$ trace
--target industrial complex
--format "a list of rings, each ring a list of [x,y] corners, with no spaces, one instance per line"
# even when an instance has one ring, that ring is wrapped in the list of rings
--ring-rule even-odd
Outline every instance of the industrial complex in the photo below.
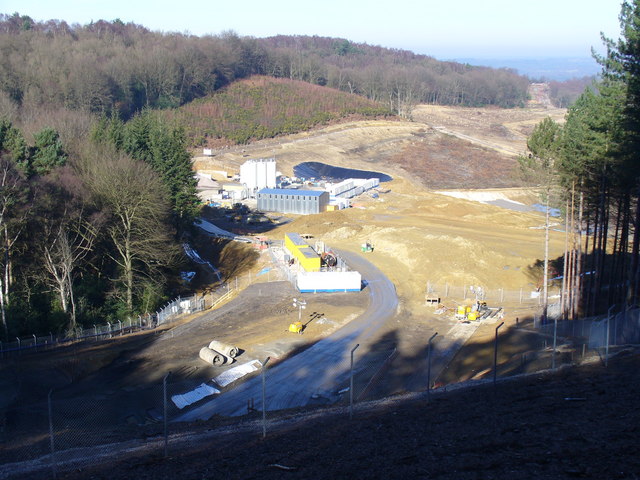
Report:
[[[318,181],[314,179],[301,179],[285,177],[277,171],[275,158],[267,159],[251,159],[241,165],[239,175],[230,175],[225,171],[219,171],[209,174],[210,178],[204,178],[202,174],[199,175],[199,187],[202,200],[211,204],[224,201],[233,203],[256,200],[258,211],[298,214],[305,215],[346,208],[350,207],[350,199],[379,186],[380,182],[379,178],[369,178],[365,179],[351,178],[334,183],[330,181]]]

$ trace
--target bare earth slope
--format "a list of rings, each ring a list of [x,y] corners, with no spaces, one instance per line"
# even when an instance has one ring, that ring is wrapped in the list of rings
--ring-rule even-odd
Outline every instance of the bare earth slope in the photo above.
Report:
[[[165,459],[158,453],[145,452],[120,456],[120,461],[76,471],[58,473],[58,478],[69,480],[135,479],[139,480],[180,478],[186,480],[209,478],[247,479],[305,479],[334,478],[365,479],[378,478],[393,479],[424,478],[446,480],[484,479],[636,479],[640,473],[640,461],[635,450],[640,438],[640,411],[634,406],[640,393],[639,356],[627,354],[611,361],[607,370],[599,363],[578,369],[566,369],[554,374],[543,374],[498,384],[432,395],[430,404],[421,396],[387,400],[357,407],[351,422],[346,409],[328,410],[319,415],[285,414],[278,418],[270,417],[267,437],[263,439],[260,421],[234,427],[192,426],[190,436],[181,436]],[[49,472],[33,478],[51,478]]]

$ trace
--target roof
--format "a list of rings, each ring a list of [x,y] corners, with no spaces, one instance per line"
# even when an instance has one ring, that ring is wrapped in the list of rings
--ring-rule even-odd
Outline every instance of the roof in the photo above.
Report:
[[[261,194],[280,194],[285,195],[308,196],[320,196],[328,192],[324,191],[312,190],[283,189],[277,189],[263,188],[256,193]]]

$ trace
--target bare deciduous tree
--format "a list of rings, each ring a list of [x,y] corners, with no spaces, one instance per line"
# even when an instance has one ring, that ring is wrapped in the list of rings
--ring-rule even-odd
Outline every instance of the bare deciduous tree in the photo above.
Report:
[[[143,278],[158,282],[163,281],[162,268],[172,264],[179,254],[179,250],[171,235],[169,219],[170,208],[166,198],[165,189],[157,176],[147,164],[132,159],[122,154],[113,153],[87,163],[84,173],[88,186],[102,209],[109,213],[106,230],[112,245],[109,255],[118,266],[121,273],[120,279],[124,288],[126,308],[132,313],[134,306],[134,293],[138,279]]]
[[[13,247],[21,234],[25,223],[26,211],[23,207],[27,204],[27,189],[25,180],[12,160],[6,156],[0,156],[0,264],[2,271],[0,278],[0,313],[2,325],[5,335],[9,334],[6,315],[6,309],[9,303],[9,296],[12,280],[12,270],[11,255]]]

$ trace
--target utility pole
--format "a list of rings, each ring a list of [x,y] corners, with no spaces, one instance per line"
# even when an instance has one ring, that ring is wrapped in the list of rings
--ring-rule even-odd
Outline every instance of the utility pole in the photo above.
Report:
[[[548,189],[547,192],[545,206],[545,238],[544,261],[543,284],[543,317],[545,324],[547,320],[548,308],[548,272],[549,250],[549,199],[550,193]]]

